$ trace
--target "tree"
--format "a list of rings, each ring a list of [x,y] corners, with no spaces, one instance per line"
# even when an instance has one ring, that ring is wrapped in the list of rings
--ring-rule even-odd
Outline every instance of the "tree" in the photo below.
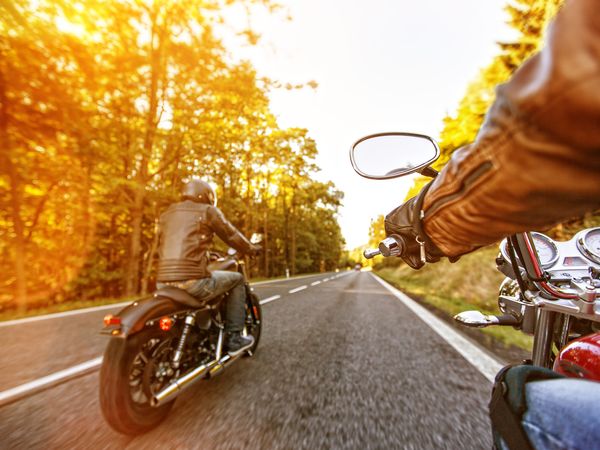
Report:
[[[434,164],[434,168],[441,169],[448,161],[455,150],[474,141],[478,131],[482,124],[487,111],[495,99],[495,90],[498,85],[508,80],[512,74],[525,60],[539,49],[543,41],[544,33],[548,24],[562,3],[562,0],[516,0],[505,7],[510,17],[508,22],[518,33],[517,38],[512,42],[499,43],[500,52],[487,67],[480,71],[479,76],[469,84],[455,114],[447,116],[443,119],[444,126],[440,135],[440,146],[441,154],[439,160]],[[410,198],[417,194],[430,179],[423,177],[418,177],[405,198]]]

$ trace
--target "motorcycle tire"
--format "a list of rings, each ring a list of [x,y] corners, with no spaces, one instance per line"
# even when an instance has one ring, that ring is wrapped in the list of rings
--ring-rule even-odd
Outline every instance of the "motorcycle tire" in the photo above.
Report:
[[[249,298],[250,302],[246,304],[246,324],[245,329],[248,334],[253,336],[254,340],[254,344],[247,352],[245,356],[253,356],[255,353],[259,343],[262,327],[262,310],[259,299],[256,294],[250,292]]]
[[[166,417],[173,406],[174,400],[159,407],[151,407],[147,388],[143,382],[140,389],[140,383],[131,378],[133,371],[138,369],[134,368],[134,364],[139,364],[140,359],[135,360],[139,355],[148,351],[148,345],[152,351],[152,345],[159,345],[165,338],[165,333],[157,329],[146,329],[126,339],[112,338],[105,351],[100,372],[100,404],[103,415],[110,426],[118,432],[128,435],[136,435],[144,433],[158,426]],[[138,397],[136,402],[134,396]]]

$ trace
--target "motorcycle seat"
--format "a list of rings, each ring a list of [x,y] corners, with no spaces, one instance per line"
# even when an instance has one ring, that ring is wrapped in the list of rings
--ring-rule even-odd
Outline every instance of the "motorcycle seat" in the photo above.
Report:
[[[154,297],[166,297],[171,299],[179,303],[196,308],[203,306],[204,302],[201,302],[184,290],[173,286],[169,286],[158,289],[154,293]]]

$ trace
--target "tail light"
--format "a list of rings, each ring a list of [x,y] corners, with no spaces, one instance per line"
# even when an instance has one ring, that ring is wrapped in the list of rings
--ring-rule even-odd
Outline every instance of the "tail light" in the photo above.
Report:
[[[103,322],[104,322],[104,326],[107,327],[111,325],[120,325],[121,321],[120,317],[116,316],[111,315],[113,314],[109,314],[104,317]]]
[[[171,318],[167,316],[161,318],[159,322],[159,326],[162,331],[168,331],[171,329],[174,322],[172,318]]]

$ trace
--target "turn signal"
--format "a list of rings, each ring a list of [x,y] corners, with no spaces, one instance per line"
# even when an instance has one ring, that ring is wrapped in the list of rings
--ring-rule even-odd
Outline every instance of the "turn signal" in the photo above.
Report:
[[[172,328],[173,322],[173,320],[169,317],[162,317],[159,322],[159,326],[162,331],[168,331]]]
[[[122,320],[118,317],[111,314],[109,314],[104,317],[103,321],[105,326],[107,327],[111,325],[120,325]]]

